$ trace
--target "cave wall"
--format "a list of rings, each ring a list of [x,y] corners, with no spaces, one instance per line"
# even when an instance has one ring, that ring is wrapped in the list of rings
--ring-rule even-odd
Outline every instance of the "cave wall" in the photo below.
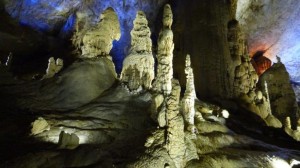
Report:
[[[130,31],[133,26],[133,21],[138,10],[144,11],[149,21],[149,26],[152,32],[157,32],[154,24],[158,14],[162,9],[162,7],[168,0],[112,0],[108,1],[98,0],[79,0],[77,1],[61,0],[4,0],[6,10],[12,17],[17,19],[21,25],[28,26],[38,31],[63,38],[67,37],[68,38],[70,34],[74,29],[74,25],[76,22],[76,18],[87,16],[89,24],[94,24],[98,22],[100,14],[108,7],[112,7],[117,13],[121,27],[121,36],[120,40],[115,42],[111,54],[115,62],[117,71],[120,72],[122,66],[123,58],[127,55],[130,43]],[[154,38],[155,40],[155,33],[153,33]]]
[[[186,54],[191,54],[192,68],[194,69],[195,83],[197,93],[200,98],[213,98],[217,97],[226,98],[230,98],[232,95],[234,72],[233,62],[230,55],[229,46],[227,39],[227,25],[229,21],[233,19],[234,7],[233,1],[221,1],[217,0],[203,1],[192,0],[188,1],[183,1],[177,0],[173,5],[175,10],[174,31],[174,40],[175,44],[174,57],[174,76],[179,79],[181,84],[185,86],[184,64],[183,64]]]
[[[282,63],[284,63],[293,81],[300,81],[300,74],[299,70],[300,62],[299,56],[300,50],[300,45],[299,41],[300,37],[300,1],[294,0],[258,0],[254,1],[250,0],[238,0],[236,17],[244,31],[248,40],[249,50],[252,55],[257,51],[262,50],[266,50],[265,56],[269,57],[272,61],[276,62],[276,55],[280,56]]]

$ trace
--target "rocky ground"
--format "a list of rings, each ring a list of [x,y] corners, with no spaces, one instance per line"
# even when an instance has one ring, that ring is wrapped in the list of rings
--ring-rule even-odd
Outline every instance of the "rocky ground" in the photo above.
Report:
[[[47,105],[47,109],[40,106],[34,106],[37,102],[31,96],[39,90],[27,89],[44,81],[23,81],[14,79],[5,66],[1,65],[1,113],[0,125],[1,123],[0,140],[1,167],[118,167],[125,167],[136,161],[145,150],[146,139],[157,126],[150,118],[149,107],[151,103],[151,94],[147,92],[134,95],[130,93],[119,84],[113,85],[94,99],[79,106],[63,110]],[[199,132],[193,142],[196,146],[199,160],[188,161],[186,167],[281,167],[289,167],[293,159],[300,160],[300,145],[290,138],[281,129],[272,129],[264,125],[263,121],[249,112],[237,108],[229,109],[230,113],[229,119],[225,119],[216,115],[208,114],[203,115],[205,121],[197,119],[195,124]],[[61,131],[76,134],[79,138],[79,145],[74,149],[67,149],[58,144],[59,135]],[[33,136],[31,123],[40,117],[46,120],[50,128]],[[48,99],[45,103],[51,103],[52,99]],[[31,100],[31,107],[27,106]]]

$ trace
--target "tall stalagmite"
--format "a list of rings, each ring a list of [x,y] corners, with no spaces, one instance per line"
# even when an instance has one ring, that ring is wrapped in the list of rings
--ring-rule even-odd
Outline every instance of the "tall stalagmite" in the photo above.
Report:
[[[182,100],[182,112],[184,116],[185,122],[188,124],[187,129],[192,132],[196,131],[195,130],[194,122],[195,110],[195,102],[196,96],[194,82],[194,77],[193,70],[191,66],[191,62],[190,55],[187,55],[185,65],[186,65],[185,69],[186,79],[186,88],[183,99]]]
[[[179,84],[178,80],[173,80],[172,83],[172,90],[170,94],[167,98],[167,118],[167,149],[169,154],[175,163],[176,167],[179,168],[184,167],[183,162],[184,157],[186,149],[185,142],[184,123],[183,118],[179,112],[179,108],[180,96],[181,88]]]
[[[172,11],[170,5],[166,4],[164,8],[163,19],[163,28],[159,35],[158,44],[158,48],[157,59],[158,63],[157,68],[157,76],[153,85],[153,89],[157,92],[164,94],[170,94],[172,88],[173,68],[173,51],[174,47],[173,38],[173,33],[171,29],[172,24],[173,20],[173,16]]]
[[[128,87],[130,91],[134,91],[139,89],[143,87],[147,89],[150,89],[152,85],[152,81],[154,78],[154,59],[152,53],[152,42],[150,38],[150,34],[151,34],[150,30],[148,26],[148,22],[145,15],[143,11],[138,11],[136,17],[134,21],[134,26],[131,32],[131,46],[130,53],[125,59],[123,63],[123,67],[120,78],[122,82],[124,82]]]

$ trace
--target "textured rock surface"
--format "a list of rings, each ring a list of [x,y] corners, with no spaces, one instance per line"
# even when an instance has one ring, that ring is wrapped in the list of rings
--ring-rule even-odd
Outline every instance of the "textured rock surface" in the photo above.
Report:
[[[138,90],[141,86],[146,89],[150,89],[152,85],[152,81],[154,78],[154,59],[152,53],[152,42],[150,38],[150,34],[151,34],[145,14],[141,11],[139,11],[136,16],[136,18],[134,21],[134,27],[131,32],[131,44],[130,53],[125,59],[123,63],[123,67],[120,78],[122,82],[124,82],[128,87],[130,91]]]
[[[164,8],[163,21],[163,27],[159,35],[158,43],[157,60],[157,73],[154,84],[153,85],[153,90],[160,93],[166,94],[170,94],[172,88],[173,68],[173,51],[174,47],[173,38],[173,33],[171,29],[172,24],[173,20],[173,16],[170,5],[166,5]]]
[[[50,57],[48,61],[48,66],[46,70],[46,74],[43,77],[43,79],[51,78],[55,76],[54,75],[58,73],[63,67],[63,60],[59,58],[55,61],[56,60],[52,57]]]
[[[264,82],[268,82],[268,89],[271,105],[273,115],[275,115],[282,123],[286,123],[285,122],[286,117],[290,117],[292,125],[292,128],[295,129],[297,124],[297,121],[299,116],[298,111],[298,107],[294,91],[290,83],[290,80],[289,75],[284,65],[284,64],[279,61],[278,63],[273,64],[273,66],[266,71],[260,78],[260,80],[259,87],[263,89],[265,88]]]
[[[271,59],[272,61],[276,61],[275,55],[279,55],[282,59],[282,60],[291,76],[291,79],[295,81],[300,81],[299,65],[300,63],[298,58],[300,50],[299,40],[300,36],[299,34],[300,30],[300,20],[298,19],[300,14],[300,2],[291,0],[283,1],[279,1],[261,0],[257,1],[247,0],[239,0],[238,2],[236,18],[240,22],[248,40],[249,50],[252,54],[258,51],[266,51],[265,55]]]
[[[108,56],[113,46],[113,44],[112,44],[114,40],[119,40],[121,35],[120,29],[120,25],[117,14],[115,12],[112,8],[108,8],[101,14],[99,23],[98,23],[94,26],[87,26],[87,24],[84,28],[80,29],[79,30],[78,24],[80,24],[78,21],[76,24],[76,32],[75,32],[72,40],[74,45],[76,46],[78,50],[81,50],[81,57],[88,58],[90,58],[100,56]]]
[[[258,81],[258,76],[255,71],[251,63],[250,64],[250,60],[245,42],[245,38],[243,34],[239,24],[237,20],[233,20],[228,23],[228,40],[230,51],[231,57],[233,61],[232,67],[235,67],[234,76],[234,82],[233,93],[234,97],[238,97],[242,94],[247,94],[250,90],[255,90],[256,84]]]
[[[232,67],[235,67],[234,75],[233,92],[233,96],[239,101],[241,106],[250,111],[254,113],[263,119],[267,125],[273,127],[277,128],[281,128],[282,124],[276,117],[272,115],[272,112],[270,104],[270,99],[268,93],[268,89],[264,87],[265,88],[257,88],[258,76],[258,72],[254,69],[253,65],[257,65],[255,60],[250,60],[247,48],[245,42],[246,41],[241,29],[238,21],[233,20],[228,23],[228,39],[231,57],[233,61]],[[261,67],[257,67],[258,69]],[[264,95],[261,93],[265,93]]]
[[[45,80],[41,83],[36,83],[33,85],[28,86],[28,90],[32,90],[34,94],[30,95],[31,98],[27,100],[23,100],[19,102],[25,106],[29,106],[34,109],[64,109],[64,110],[81,106],[84,104],[89,102],[97,97],[106,90],[110,88],[116,81],[116,75],[114,67],[113,62],[107,58],[97,58],[99,59],[91,60],[79,61],[74,63],[62,72],[57,78],[53,78]],[[35,99],[34,103],[31,102]]]
[[[73,133],[69,134],[70,133],[65,133],[63,130],[59,135],[58,146],[63,149],[74,149],[79,146],[79,137],[77,135]]]
[[[175,47],[174,52],[174,66],[174,77],[179,79],[181,85],[185,86],[185,80],[184,67],[183,63],[187,54],[191,54],[192,67],[198,67],[194,70],[195,82],[195,87],[200,99],[210,97],[210,98],[221,97],[232,97],[234,74],[234,67],[232,66],[232,60],[230,54],[229,46],[226,35],[228,22],[233,19],[230,17],[231,9],[231,4],[227,1],[212,0],[210,1],[183,1],[179,0],[173,3],[175,7],[174,16],[176,19],[173,30]]]
[[[123,60],[128,53],[128,49],[130,48],[130,31],[134,25],[132,24],[138,10],[141,10],[145,12],[149,21],[149,25],[152,31],[159,32],[155,28],[155,21],[159,12],[161,7],[166,3],[166,0],[134,0],[114,1],[92,0],[84,1],[86,0],[78,1],[57,0],[51,1],[41,0],[37,1],[27,0],[15,0],[11,1],[5,1],[5,8],[8,13],[15,18],[22,24],[44,32],[48,32],[55,35],[59,33],[63,37],[68,37],[69,32],[74,31],[75,23],[79,21],[79,30],[86,24],[89,25],[94,25],[99,22],[100,14],[109,7],[112,7],[116,12],[120,21],[122,35],[119,41],[114,42],[111,54],[116,65],[117,72],[120,72],[122,68],[122,64]],[[33,46],[28,46],[31,48],[36,48]],[[157,38],[155,34],[153,38]],[[36,43],[40,45],[44,43]],[[11,50],[8,50],[7,54]]]
[[[196,131],[194,127],[195,108],[195,103],[196,95],[194,83],[194,78],[193,69],[191,66],[191,62],[190,55],[187,55],[186,58],[185,66],[186,82],[186,89],[181,103],[182,107],[182,113],[184,117],[185,121],[188,125],[187,126],[188,131],[193,132],[193,133]]]
[[[24,133],[29,134],[30,130],[25,130],[33,119],[31,108],[28,114],[22,115],[13,99],[6,99],[13,96],[23,99],[29,99],[21,93],[27,92],[34,93],[30,88],[30,84],[39,83],[44,81],[36,81],[29,84],[19,83],[10,86],[1,82],[0,92],[2,108],[0,120],[1,128],[0,132],[1,140],[0,151],[1,167],[65,167],[85,167],[89,166],[108,167],[175,167],[175,163],[168,152],[166,144],[166,132],[168,128],[158,129],[150,123],[148,113],[144,113],[150,108],[151,94],[143,93],[136,95],[129,94],[123,87],[119,86],[111,89],[105,94],[79,108],[69,110],[63,113],[54,109],[50,111],[37,111],[51,125],[51,129],[28,139],[19,135]],[[203,113],[203,120],[196,120],[195,124],[200,133],[196,136],[186,133],[184,134],[186,148],[184,162],[188,162],[186,167],[215,167],[220,166],[237,167],[241,165],[245,167],[271,167],[278,164],[288,165],[289,161],[297,162],[300,158],[299,143],[286,139],[285,134],[278,134],[279,138],[268,137],[260,124],[246,113],[242,113],[237,116],[245,118],[237,118],[236,114],[231,115],[228,125],[235,123],[233,131],[226,127],[224,120],[220,115],[215,116],[213,111],[212,115]],[[58,149],[57,144],[61,130],[79,136],[79,147],[70,151]],[[177,137],[183,128],[181,124],[175,124],[179,121],[183,124],[183,120],[177,120],[176,116],[173,121],[175,126],[169,131],[180,131],[173,135]],[[206,105],[206,112],[221,109],[214,105]],[[172,102],[176,102],[173,107],[178,103],[179,93],[178,82],[176,86],[176,100],[172,98]],[[233,133],[238,132],[255,137],[255,139]],[[172,111],[171,116],[175,115],[176,108],[170,108]],[[279,130],[272,130],[271,134],[277,134]],[[176,144],[182,144],[182,136],[179,140]],[[175,147],[171,150],[181,153]],[[269,144],[257,139],[267,140]],[[1,79],[6,79],[1,72]],[[5,145],[14,142],[13,146]],[[150,137],[146,138],[152,130]],[[30,118],[30,122],[24,122]],[[146,149],[142,146],[145,144]]]
[[[181,89],[178,81],[173,79],[172,84],[172,90],[171,94],[167,97],[167,110],[166,114],[167,124],[167,137],[166,141],[167,145],[167,149],[170,156],[174,162],[176,167],[178,168],[186,166],[185,165],[185,153],[186,149],[185,142],[184,124],[184,120],[180,113],[179,114],[180,107],[179,109],[180,101],[180,95]]]
[[[32,127],[31,132],[32,135],[36,135],[45,131],[49,131],[50,130],[50,126],[46,120],[44,118],[40,117],[32,123]]]

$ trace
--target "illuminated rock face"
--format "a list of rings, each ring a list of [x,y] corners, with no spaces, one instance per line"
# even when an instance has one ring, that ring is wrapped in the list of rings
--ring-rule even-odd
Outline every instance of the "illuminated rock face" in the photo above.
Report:
[[[299,117],[298,110],[298,106],[296,100],[295,94],[291,85],[289,75],[283,63],[281,63],[279,59],[278,63],[274,63],[272,67],[268,69],[265,73],[261,75],[259,85],[259,87],[264,89],[265,87],[264,82],[267,82],[268,84],[269,95],[271,104],[272,112],[274,116],[278,117],[279,120],[283,123],[285,123],[286,117],[290,117],[292,129],[296,129],[298,118]]]
[[[81,50],[81,57],[86,58],[90,58],[100,56],[108,56],[110,51],[113,47],[112,42],[115,40],[119,40],[121,35],[119,22],[118,17],[112,8],[109,8],[103,12],[100,17],[100,21],[94,26],[87,26],[79,31],[78,24],[76,27],[76,31],[74,35],[72,40],[74,45],[79,49],[77,50]]]
[[[236,19],[240,22],[242,28],[246,34],[251,55],[255,54],[258,51],[265,51],[265,55],[273,61],[276,62],[276,55],[280,56],[282,61],[283,62],[293,81],[300,81],[299,65],[300,63],[299,59],[300,47],[299,41],[300,37],[300,22],[299,18],[300,14],[299,5],[300,7],[300,1],[278,1],[262,0],[258,1],[246,0],[239,0],[237,7]]]
[[[228,27],[228,39],[231,57],[233,61],[233,63],[232,67],[235,67],[234,75],[233,92],[234,97],[238,97],[242,94],[247,94],[250,90],[255,90],[256,84],[258,81],[258,76],[250,61],[246,45],[245,44],[245,40],[244,35],[241,30],[238,22],[234,20],[234,21],[229,22]]]
[[[172,24],[173,20],[173,16],[170,5],[166,5],[164,9],[163,20],[163,28],[159,35],[158,45],[157,62],[158,60],[157,71],[157,75],[155,79],[155,81],[153,85],[153,89],[157,92],[165,94],[170,94],[172,88],[173,68],[173,51],[174,47],[173,38],[173,33],[171,29]]]
[[[180,108],[179,109],[180,95],[181,88],[178,81],[178,80],[173,80],[172,83],[172,91],[169,97],[167,97],[167,112],[166,112],[168,128],[167,126],[167,149],[170,156],[173,160],[177,168],[180,168],[185,166],[184,158],[186,149],[185,143],[184,122],[183,118],[179,112]]]
[[[51,78],[55,76],[54,75],[58,73],[63,67],[63,60],[59,58],[55,61],[56,60],[52,57],[50,57],[48,61],[48,69],[47,67],[46,73],[43,77],[43,79]]]
[[[191,62],[190,57],[188,54],[186,57],[186,66],[185,70],[186,76],[186,88],[183,99],[182,100],[182,112],[184,116],[185,121],[188,125],[187,127],[189,131],[194,132],[195,132],[194,124],[195,110],[195,102],[196,96],[194,83],[194,79],[193,70],[191,66]]]
[[[136,16],[136,18],[134,21],[134,27],[131,32],[131,44],[130,53],[125,59],[123,63],[123,68],[121,74],[121,78],[120,76],[121,81],[127,84],[129,90],[132,91],[138,90],[140,88],[150,89],[152,85],[152,81],[154,78],[154,59],[152,53],[152,42],[150,38],[150,34],[151,34],[145,14],[141,11],[139,11]]]
[[[233,94],[234,98],[237,98],[241,105],[245,108],[254,113],[264,120],[267,125],[273,127],[277,128],[281,128],[282,124],[272,113],[268,91],[268,87],[261,88],[257,88],[258,75],[253,66],[253,64],[256,65],[255,62],[251,63],[247,48],[245,42],[245,38],[239,25],[239,22],[235,20],[229,22],[228,27],[228,40],[230,49],[231,57],[233,61],[233,67],[235,67],[235,71],[234,76],[235,74],[233,85]]]
[[[23,25],[25,25],[40,31],[50,33],[54,35],[59,35],[62,37],[68,37],[76,27],[76,23],[80,23],[78,24],[80,30],[88,21],[87,25],[94,25],[99,22],[100,14],[104,12],[105,9],[112,7],[117,14],[120,21],[121,33],[122,35],[119,41],[115,41],[113,44],[113,48],[110,54],[113,58],[113,60],[116,65],[116,69],[119,74],[122,69],[122,64],[125,57],[128,53],[128,50],[130,46],[130,31],[134,25],[132,24],[138,10],[141,10],[145,12],[149,21],[151,30],[155,32],[155,25],[154,23],[160,8],[166,3],[166,0],[121,0],[117,1],[101,0],[76,1],[56,0],[47,1],[49,0],[12,0],[12,1],[4,1],[5,9],[9,14],[15,18]]]

